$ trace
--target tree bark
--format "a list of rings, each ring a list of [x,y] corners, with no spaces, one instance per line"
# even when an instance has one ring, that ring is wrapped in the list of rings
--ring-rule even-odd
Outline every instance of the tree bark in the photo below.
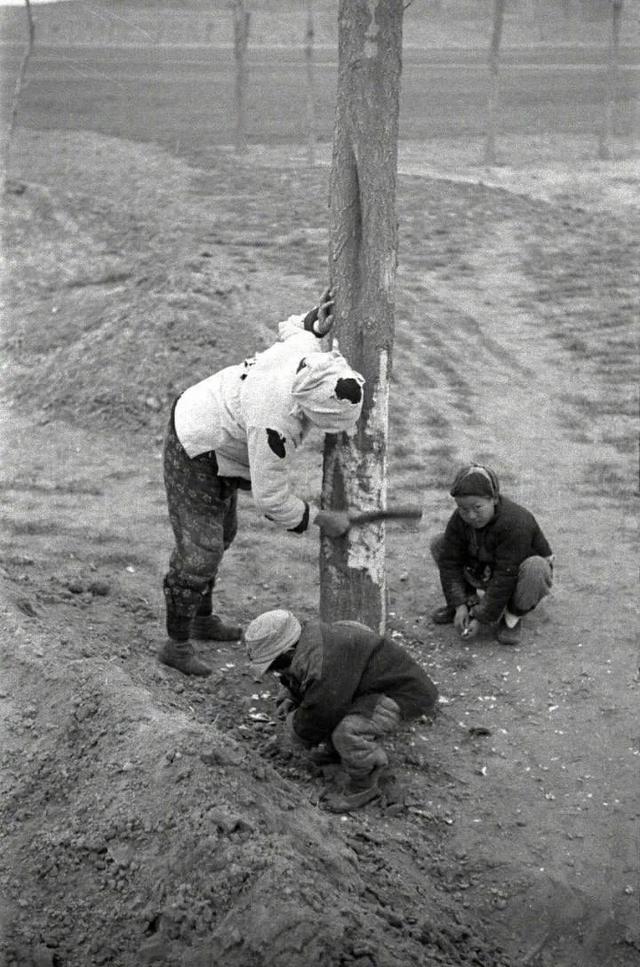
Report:
[[[247,142],[246,129],[246,105],[247,77],[246,54],[248,46],[250,19],[250,13],[246,8],[246,0],[233,0],[234,41],[235,71],[235,95],[236,115],[235,138],[235,152],[239,154],[246,149]]]
[[[604,103],[602,123],[600,132],[598,156],[600,160],[609,160],[611,156],[611,142],[613,135],[615,106],[618,81],[620,25],[623,4],[623,0],[610,0],[611,8],[606,89]]]
[[[492,36],[488,62],[489,68],[489,87],[487,119],[487,131],[484,158],[485,164],[493,166],[496,162],[496,139],[500,101],[499,94],[499,74],[500,48],[504,17],[505,4],[506,0],[494,0]]]
[[[338,82],[331,179],[330,276],[335,295],[335,334],[348,361],[366,377],[363,410],[355,436],[330,436],[325,439],[323,478],[323,506],[334,509],[378,509],[386,505],[389,378],[392,359],[397,241],[396,194],[399,102],[402,55],[403,0],[340,0]],[[326,619],[351,618],[383,631],[386,618],[385,537],[383,523],[355,529],[339,540],[320,540],[321,616]]]
[[[315,100],[314,53],[313,47],[314,41],[314,29],[313,0],[307,0],[307,22],[305,40],[306,79],[307,79],[306,116],[307,158],[309,166],[314,166],[316,158],[316,123]]]

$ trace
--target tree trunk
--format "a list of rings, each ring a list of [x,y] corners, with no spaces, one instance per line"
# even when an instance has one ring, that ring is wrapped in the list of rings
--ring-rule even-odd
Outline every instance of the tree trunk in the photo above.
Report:
[[[305,42],[306,75],[307,79],[306,114],[307,158],[310,166],[315,165],[316,129],[314,59],[313,45],[314,41],[314,29],[313,0],[307,0],[307,22]]]
[[[607,79],[602,122],[600,134],[598,156],[600,160],[609,160],[611,156],[611,141],[613,134],[618,75],[620,26],[623,0],[611,0],[611,12],[608,57]]]
[[[343,354],[366,378],[363,410],[355,436],[328,436],[325,441],[323,479],[323,506],[331,509],[384,508],[386,499],[389,382],[394,330],[394,293],[397,258],[396,186],[400,81],[402,61],[402,25],[404,0],[340,0],[338,84],[331,181],[330,277],[335,294],[335,330]],[[351,618],[383,631],[386,619],[385,549],[384,525],[377,524],[355,529],[339,540],[322,539],[320,553],[321,596],[320,611],[324,619]]]
[[[20,96],[26,73],[28,62],[34,46],[35,38],[35,27],[30,0],[25,0],[25,9],[27,20],[27,43],[19,69],[15,85],[7,138],[9,144],[12,138],[14,132],[17,119],[18,108]]]
[[[236,116],[235,139],[235,150],[238,154],[245,150],[247,145],[246,128],[246,101],[247,79],[246,55],[248,44],[250,20],[250,13],[246,8],[246,0],[233,0],[234,38],[234,50],[236,71],[235,76],[235,94]]]
[[[544,25],[545,15],[541,7],[541,0],[533,0],[533,17],[539,41],[544,41],[545,37],[545,32]]]
[[[487,130],[484,161],[488,165],[494,165],[496,161],[496,138],[499,110],[499,71],[500,49],[504,17],[505,4],[506,0],[494,0],[492,36],[488,62],[489,66],[489,84]]]

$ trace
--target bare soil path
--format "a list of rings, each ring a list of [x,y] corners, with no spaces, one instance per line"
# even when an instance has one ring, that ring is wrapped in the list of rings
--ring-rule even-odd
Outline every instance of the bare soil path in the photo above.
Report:
[[[276,158],[239,165],[220,152],[201,170],[153,149],[89,135],[25,134],[4,212],[6,287],[2,497],[2,790],[1,953],[9,967],[164,964],[284,967],[457,964],[628,967],[638,958],[638,687],[633,376],[637,350],[637,201],[628,169],[599,168],[597,196],[547,176],[544,193],[525,190],[530,171],[501,172],[500,184],[487,184],[457,166],[403,175],[399,203],[402,234],[392,418],[391,493],[424,502],[422,527],[388,530],[390,627],[437,680],[444,700],[434,724],[419,723],[395,743],[397,786],[379,803],[348,817],[326,816],[316,803],[328,775],[313,773],[298,756],[274,752],[271,689],[251,682],[238,647],[203,648],[216,670],[205,683],[185,679],[154,661],[162,625],[160,583],[169,541],[160,474],[160,441],[169,400],[177,388],[270,339],[274,322],[320,291],[326,247],[325,175]],[[446,488],[459,461],[483,459],[497,467],[505,491],[535,511],[558,556],[555,594],[528,623],[522,647],[505,650],[488,637],[466,645],[427,620],[440,597],[427,543],[451,511]],[[315,542],[283,543],[243,500],[240,534],[220,573],[219,610],[243,621],[284,602],[311,616],[317,604]],[[320,442],[314,440],[299,472],[301,490],[314,493],[319,481]],[[628,181],[622,204],[602,205],[616,176]]]

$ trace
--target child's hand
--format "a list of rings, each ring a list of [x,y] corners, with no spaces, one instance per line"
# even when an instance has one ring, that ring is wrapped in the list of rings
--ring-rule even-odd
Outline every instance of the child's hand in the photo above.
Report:
[[[281,719],[286,719],[291,712],[295,710],[296,705],[293,699],[288,695],[284,695],[277,699],[276,704],[276,716]]]
[[[480,623],[477,619],[473,617],[473,612],[465,605],[460,605],[456,610],[454,620],[454,624],[460,636],[466,639],[476,637],[480,628]]]
[[[469,622],[469,611],[465,603],[456,608],[454,619],[454,625],[459,634],[462,634],[467,627]]]
[[[478,633],[480,629],[480,623],[476,618],[471,618],[461,633],[461,637],[465,639],[470,639],[475,637]]]

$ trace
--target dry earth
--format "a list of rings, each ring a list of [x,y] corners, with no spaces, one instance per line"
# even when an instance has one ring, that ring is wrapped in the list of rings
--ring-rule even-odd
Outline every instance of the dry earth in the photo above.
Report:
[[[403,147],[399,201],[401,240],[392,414],[390,494],[423,503],[422,526],[388,531],[390,629],[437,679],[443,699],[436,721],[418,723],[395,742],[395,780],[382,801],[346,817],[329,816],[317,804],[323,785],[340,777],[315,773],[297,755],[275,750],[271,686],[252,682],[238,647],[202,648],[216,670],[206,682],[188,680],[154,661],[162,629],[160,584],[169,544],[160,473],[160,442],[170,400],[178,389],[271,340],[277,319],[312,302],[323,285],[327,234],[327,168],[306,169],[296,156],[257,150],[240,162],[221,150],[191,166],[156,149],[92,135],[20,132],[4,204],[2,559],[1,962],[8,967],[182,965],[186,967],[398,967],[406,965],[629,967],[638,960],[638,699],[635,409],[640,201],[637,157],[605,164],[589,161],[587,144],[563,144],[564,163],[547,143],[525,158],[518,144],[502,145],[520,163],[486,172],[447,143]],[[505,650],[486,637],[467,646],[427,619],[440,597],[427,541],[451,512],[445,489],[458,462],[485,459],[498,468],[504,490],[534,509],[554,547],[558,560],[556,593],[528,623],[522,647]],[[276,535],[243,498],[240,533],[220,572],[219,610],[244,621],[283,602],[310,616],[317,605],[316,543]],[[321,442],[314,440],[299,470],[300,493],[318,492]]]

